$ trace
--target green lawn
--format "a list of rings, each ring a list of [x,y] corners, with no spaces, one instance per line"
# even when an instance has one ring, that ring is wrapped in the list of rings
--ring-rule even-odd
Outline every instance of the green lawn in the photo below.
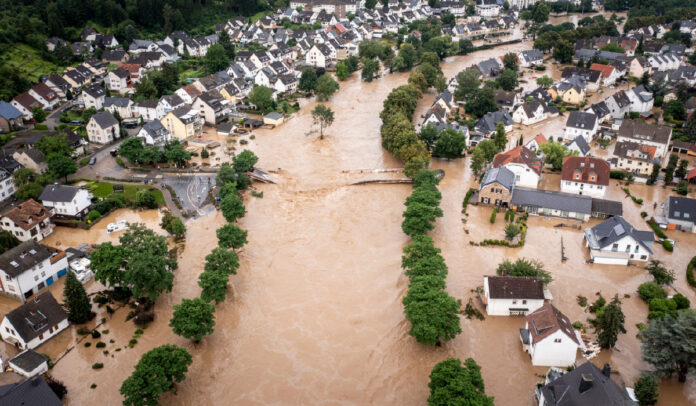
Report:
[[[157,204],[162,205],[166,204],[161,190],[152,186],[142,185],[131,185],[125,184],[123,194],[127,201],[135,201],[137,191],[151,191],[155,196]],[[113,185],[112,183],[100,182],[90,182],[87,186],[95,197],[106,198],[114,192]]]
[[[28,79],[33,82],[37,82],[41,76],[53,73],[59,73],[63,71],[63,68],[41,58],[36,50],[26,44],[17,43],[2,56],[6,59],[2,62],[17,69]]]

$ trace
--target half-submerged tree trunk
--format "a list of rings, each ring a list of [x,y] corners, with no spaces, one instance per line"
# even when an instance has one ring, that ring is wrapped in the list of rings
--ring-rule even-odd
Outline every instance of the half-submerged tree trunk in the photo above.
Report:
[[[323,129],[324,127],[321,123],[320,125],[320,139],[323,140]]]

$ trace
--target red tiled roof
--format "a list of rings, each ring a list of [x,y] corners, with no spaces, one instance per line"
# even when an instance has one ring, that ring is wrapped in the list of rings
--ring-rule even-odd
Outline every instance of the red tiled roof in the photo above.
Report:
[[[606,65],[597,63],[593,63],[590,67],[590,70],[600,71],[603,78],[604,77],[609,77],[611,74],[615,69],[615,67],[610,65]]]
[[[535,344],[556,332],[560,330],[577,344],[580,345],[577,337],[569,319],[550,303],[546,303],[540,308],[526,316],[526,319],[531,337],[531,342]]]
[[[26,231],[30,229],[43,220],[51,216],[51,212],[47,210],[44,206],[32,199],[29,199],[3,214],[3,217],[8,217],[19,227]]]
[[[519,146],[514,149],[506,152],[500,153],[495,155],[493,163],[494,168],[505,165],[509,163],[517,163],[524,164],[538,174],[541,175],[543,164],[542,162],[534,153],[524,146]]]
[[[690,170],[686,176],[687,180],[692,180],[690,179],[696,178],[696,168],[691,170]]]
[[[570,156],[563,159],[562,176],[562,180],[566,181],[578,181],[584,183],[589,183],[608,186],[609,182],[609,177],[610,167],[607,161],[598,158],[574,156]]]

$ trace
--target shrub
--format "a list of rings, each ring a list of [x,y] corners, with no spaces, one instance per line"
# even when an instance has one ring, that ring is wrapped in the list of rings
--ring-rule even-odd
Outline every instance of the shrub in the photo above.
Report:
[[[91,223],[99,219],[102,215],[99,211],[92,209],[94,210],[89,211],[88,215],[87,215],[86,219],[88,223]]]
[[[84,345],[84,347],[89,347],[91,346],[91,342],[85,342]]]
[[[692,287],[696,288],[696,278],[694,274],[694,268],[696,265],[696,256],[691,259],[691,260],[687,266],[686,271],[687,276],[686,274],[688,284]]]
[[[646,218],[648,214],[646,213],[648,212],[643,211],[640,213],[641,217],[642,218]]]
[[[667,251],[672,253],[674,248],[673,245],[670,241],[667,240],[663,240],[662,243],[663,248]]]
[[[627,177],[627,173],[623,171],[619,170],[611,170],[610,173],[610,178],[612,179],[616,179],[623,180]]]
[[[520,227],[516,224],[510,223],[506,225],[505,230],[506,238],[511,241],[518,235],[520,234]]]
[[[95,363],[92,365],[92,369],[102,369],[103,367],[103,363]]]
[[[582,323],[583,322],[577,321],[572,323],[572,327],[578,330],[580,330],[584,327]]]
[[[648,220],[647,223],[653,230],[656,235],[660,238],[667,238],[667,236],[662,230],[656,222],[652,220]]]
[[[98,348],[103,348],[107,345],[105,343],[100,341],[101,342],[96,343],[95,347]]]
[[[582,307],[586,307],[588,303],[588,298],[581,295],[578,295],[576,299],[578,304]]]
[[[92,330],[91,333],[92,338],[96,338],[94,339],[101,337],[101,333],[100,332],[96,330]]]
[[[490,218],[490,223],[495,223],[496,216],[499,208],[495,207],[492,212]]]
[[[104,334],[108,334],[109,332],[109,330],[107,329],[104,330],[103,329],[101,333]]]
[[[660,287],[657,283],[651,282],[645,282],[639,286],[637,290],[639,295],[644,301],[648,302],[651,300],[656,298],[663,299],[667,297],[667,292]]]
[[[672,298],[672,299],[676,304],[677,311],[678,310],[686,309],[690,308],[690,300],[683,295],[679,293],[676,293]]]
[[[81,335],[86,335],[90,333],[90,330],[85,327],[80,327],[79,329],[78,327],[77,333]]]

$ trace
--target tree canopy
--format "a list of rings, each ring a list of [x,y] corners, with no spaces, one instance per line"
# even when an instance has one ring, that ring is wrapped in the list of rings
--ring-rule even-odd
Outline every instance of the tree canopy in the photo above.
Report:
[[[679,311],[675,316],[667,315],[661,320],[653,320],[642,333],[642,341],[641,350],[644,360],[652,365],[658,375],[663,376],[670,376],[677,373],[680,382],[685,382],[687,375],[696,371],[696,312],[692,310]]]
[[[198,342],[206,335],[213,333],[215,323],[214,316],[215,307],[199,297],[192,299],[183,299],[179,305],[175,305],[173,315],[168,326],[172,327],[174,333],[188,339]]]
[[[512,276],[531,276],[540,278],[544,284],[548,284],[553,280],[549,272],[545,270],[544,264],[538,260],[522,258],[518,258],[517,260],[513,261],[506,259],[499,264],[496,271],[499,276],[504,274]]]
[[[66,276],[64,288],[63,292],[64,296],[64,303],[68,309],[69,319],[72,323],[80,324],[89,320],[91,316],[91,304],[89,299],[83,286],[72,271],[68,271]]]
[[[167,344],[155,348],[142,355],[141,359],[136,365],[133,374],[123,382],[119,391],[124,397],[123,406],[149,406],[159,404],[159,399],[162,394],[168,392],[175,392],[174,383],[183,381],[189,366],[192,362],[192,356],[184,349],[171,344]]]
[[[428,406],[449,406],[453,405],[472,406],[493,406],[493,398],[486,395],[484,382],[480,372],[481,368],[472,358],[468,358],[463,365],[459,359],[454,358],[450,358],[435,365],[430,375],[430,381],[428,385],[430,389],[430,394],[428,401]]]

